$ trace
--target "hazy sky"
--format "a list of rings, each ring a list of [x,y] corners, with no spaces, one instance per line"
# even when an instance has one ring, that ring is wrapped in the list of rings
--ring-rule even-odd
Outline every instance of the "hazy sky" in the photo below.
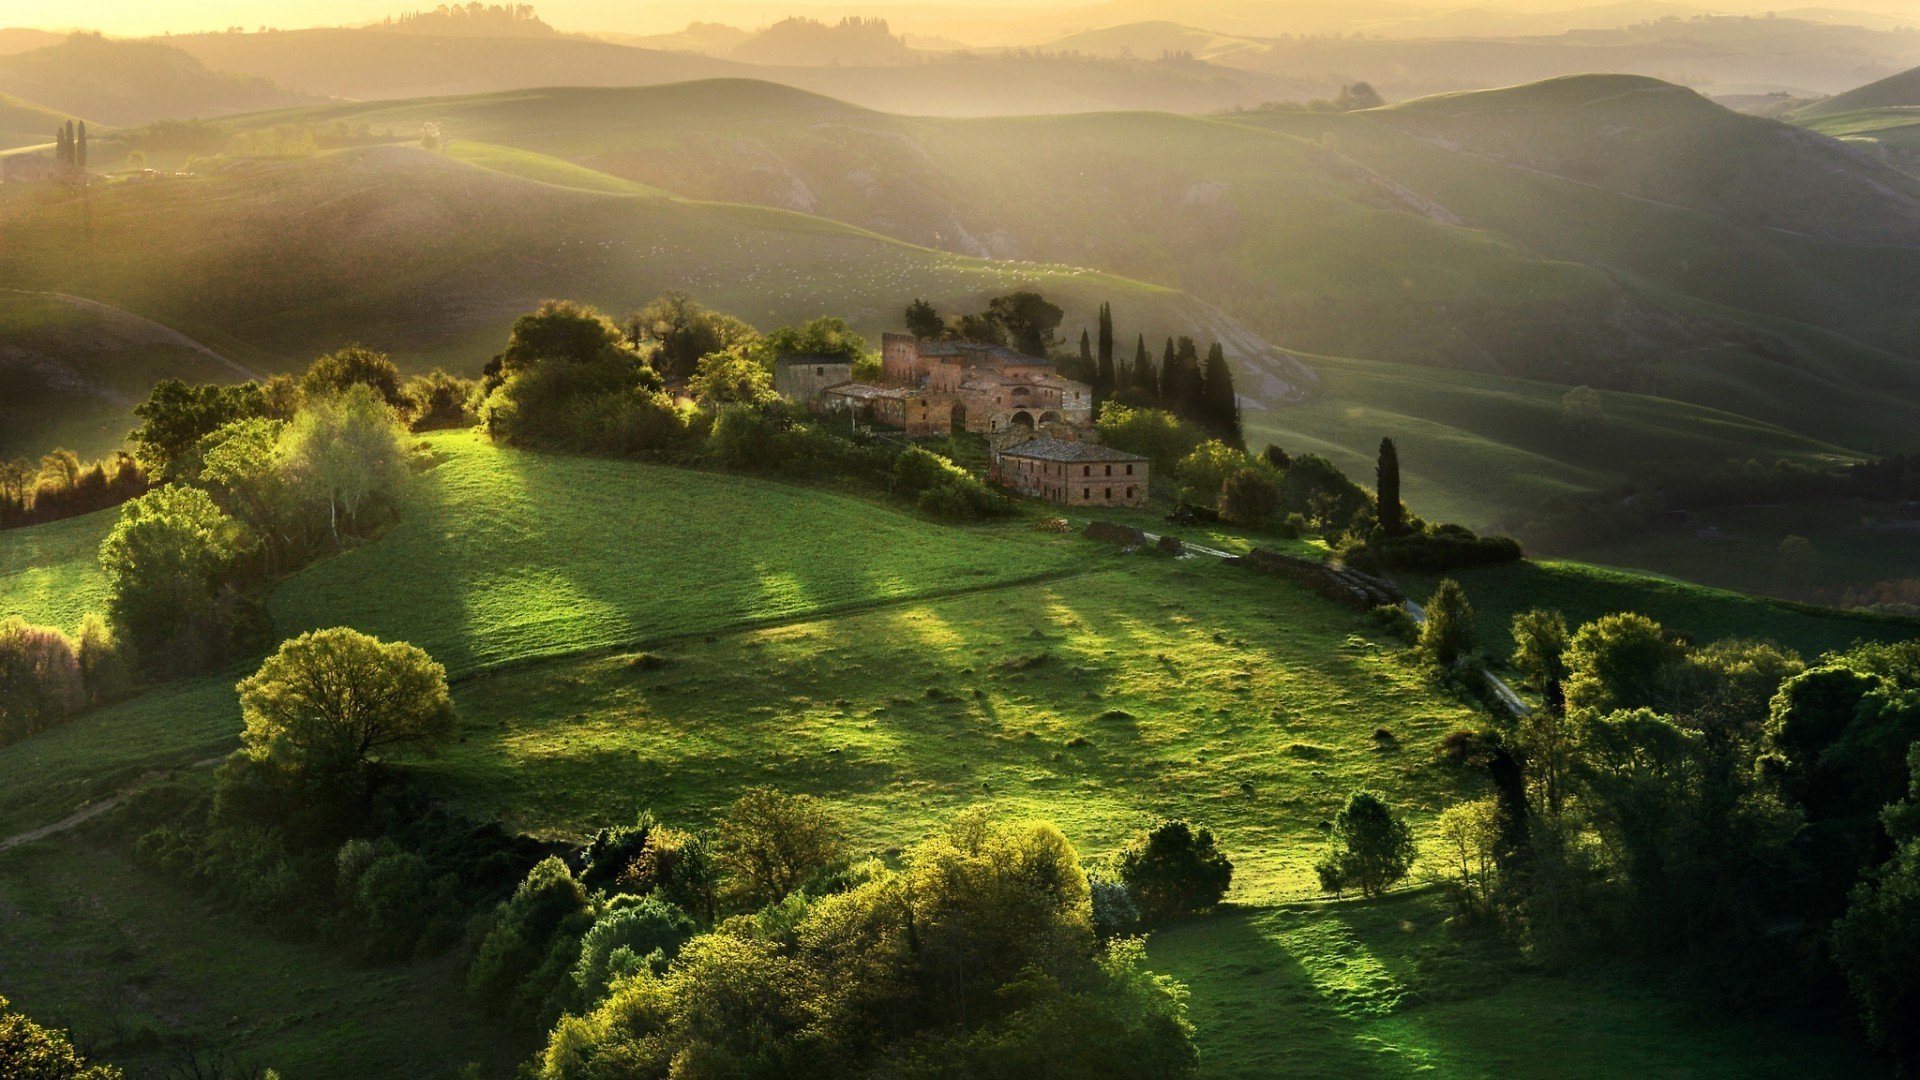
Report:
[[[443,0],[21,0],[0,0],[0,26],[39,26],[51,29],[90,28],[121,36],[224,29],[236,25],[252,29],[265,25],[283,29],[368,22],[409,10],[431,9]],[[972,14],[995,8],[994,4],[875,4],[870,1],[839,4],[745,0],[536,0],[534,8],[543,20],[563,30],[619,30],[638,33],[675,31],[696,20],[728,22],[737,25],[765,25],[795,14],[825,18],[890,9],[928,13]],[[1076,2],[1007,4],[1004,10],[1029,12],[1083,6]]]

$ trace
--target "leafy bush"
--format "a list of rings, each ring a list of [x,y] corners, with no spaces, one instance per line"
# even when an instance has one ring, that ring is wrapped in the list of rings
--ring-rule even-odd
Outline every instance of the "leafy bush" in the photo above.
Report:
[[[595,919],[585,891],[560,859],[550,857],[535,866],[510,898],[498,907],[468,970],[467,992],[497,1015],[533,1020],[571,996],[571,971],[579,956],[581,939]]]
[[[465,912],[459,901],[457,879],[450,875],[436,875],[427,860],[418,854],[402,850],[390,840],[370,841],[362,839],[343,844],[337,855],[337,893],[341,906],[339,926],[362,940],[369,958],[395,959],[434,954],[457,940]]]
[[[10,743],[63,721],[86,706],[88,697],[81,659],[70,639],[57,629],[30,625],[18,617],[0,621],[0,746]]]
[[[1336,893],[1347,887],[1359,887],[1365,896],[1374,896],[1406,877],[1416,854],[1410,830],[1377,793],[1363,790],[1353,793],[1332,821],[1328,851],[1316,868],[1323,888]]]
[[[727,889],[749,909],[782,899],[812,876],[845,860],[846,850],[841,831],[826,806],[806,795],[789,795],[765,787],[750,789],[734,803],[718,828],[717,858],[727,877]]]
[[[473,425],[477,419],[474,380],[462,378],[437,368],[427,374],[416,376],[408,380],[402,391],[411,430],[418,432],[465,428]]]
[[[1420,634],[1420,625],[1405,608],[1392,605],[1380,605],[1369,612],[1369,620],[1379,633],[1408,645],[1414,644]]]
[[[1238,470],[1226,478],[1220,491],[1219,502],[1222,515],[1232,523],[1255,528],[1264,528],[1272,525],[1280,510],[1280,496],[1277,484],[1262,470],[1250,467]]]
[[[0,997],[0,1064],[9,1080],[121,1080],[123,1073],[112,1066],[88,1066],[64,1032],[41,1026],[22,1014],[14,1011],[5,997]]]
[[[1101,941],[1130,935],[1139,923],[1139,911],[1125,885],[1119,882],[1106,880],[1090,874],[1088,880],[1093,926]]]
[[[193,671],[220,658],[234,641],[233,627],[215,598],[236,558],[234,525],[204,490],[168,485],[126,503],[115,527],[101,546],[101,561],[110,583],[109,617],[116,630],[127,638],[149,669],[161,673]]]
[[[1481,537],[1458,525],[1441,525],[1422,532],[1411,532],[1391,537],[1377,532],[1364,541],[1343,545],[1340,555],[1349,565],[1363,572],[1376,573],[1392,570],[1431,574],[1475,567],[1519,562],[1525,557],[1519,542],[1506,536]]]
[[[1224,897],[1232,880],[1232,862],[1216,848],[1215,840],[1209,829],[1195,829],[1182,820],[1169,820],[1149,832],[1138,833],[1122,852],[1119,865],[1120,876],[1145,921],[1156,922],[1214,907]]]
[[[615,977],[637,974],[644,967],[659,975],[696,931],[696,924],[686,912],[668,902],[654,897],[617,897],[608,913],[599,919],[583,937],[578,960],[572,972],[579,1007],[590,1010],[602,1000]]]

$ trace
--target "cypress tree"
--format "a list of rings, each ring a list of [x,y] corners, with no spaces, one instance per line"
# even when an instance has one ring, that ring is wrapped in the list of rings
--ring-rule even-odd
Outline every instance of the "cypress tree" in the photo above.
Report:
[[[1243,446],[1237,397],[1233,386],[1231,370],[1220,344],[1216,342],[1210,346],[1202,375],[1202,384],[1206,422],[1222,440],[1235,447]]]
[[[1162,407],[1172,411],[1177,411],[1179,378],[1177,368],[1176,350],[1174,341],[1171,337],[1167,339],[1161,360],[1159,385],[1158,402]]]
[[[1079,346],[1078,367],[1079,365],[1078,377],[1093,386],[1096,398],[1103,396],[1092,351],[1091,341],[1088,331],[1083,328]]]
[[[1391,438],[1383,438],[1379,448],[1377,468],[1377,516],[1382,531],[1389,536],[1398,536],[1405,532],[1406,528],[1400,496],[1400,471],[1396,446]]]
[[[1132,375],[1133,385],[1142,391],[1147,401],[1158,400],[1159,384],[1156,371],[1144,340],[1144,333],[1137,337],[1136,351]]]
[[[1174,376],[1163,382],[1163,393],[1175,412],[1186,418],[1205,421],[1207,414],[1204,383],[1197,346],[1192,338],[1183,336],[1178,339],[1173,368]]]
[[[1117,387],[1114,353],[1114,333],[1110,303],[1102,303],[1099,314],[1097,346],[1098,378],[1103,393],[1111,395]]]
[[[68,164],[75,164],[76,131],[74,121],[70,119],[65,125],[65,131],[67,151],[66,160]]]
[[[88,161],[88,140],[85,122],[81,121],[78,125],[77,132],[77,138],[74,163],[81,169],[86,168]]]
[[[56,126],[56,163],[65,164],[69,162],[69,149],[64,125]]]

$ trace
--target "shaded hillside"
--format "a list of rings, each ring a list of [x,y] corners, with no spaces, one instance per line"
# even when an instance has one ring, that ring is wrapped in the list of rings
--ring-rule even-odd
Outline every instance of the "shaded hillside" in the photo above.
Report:
[[[0,252],[0,280],[97,299],[166,323],[262,371],[294,368],[352,338],[392,352],[411,367],[440,362],[473,374],[498,349],[512,320],[550,296],[578,298],[619,314],[669,289],[683,289],[768,329],[829,313],[846,316],[870,336],[896,327],[906,301],[924,295],[950,307],[984,304],[985,297],[1031,284],[1087,319],[1100,301],[1116,296],[1161,333],[1184,332],[1214,315],[1177,294],[1074,268],[982,262],[919,248],[814,218],[760,208],[689,203],[647,194],[621,194],[618,180],[585,191],[563,161],[547,166],[525,151],[477,155],[521,174],[516,176],[411,148],[378,147],[308,159],[236,162],[212,177],[107,186],[54,198],[26,194],[0,199],[0,225],[10,241]]]
[[[1381,121],[1446,146],[1630,195],[1693,209],[1761,226],[1862,243],[1920,244],[1920,181],[1829,140],[1774,121],[1732,113],[1688,89],[1633,76],[1580,76],[1503,91],[1433,97],[1391,108],[1378,114]]]
[[[1826,140],[1771,122],[1739,117],[1674,87],[1596,77],[1428,103],[1406,110],[1341,115],[1262,111],[1208,119],[1142,114],[952,121],[887,116],[761,83],[721,82],[629,90],[566,90],[308,111],[298,116],[408,131],[431,119],[452,138],[522,147],[689,197],[755,203],[829,217],[956,253],[1091,266],[1181,289],[1216,305],[1266,339],[1308,352],[1492,372],[1664,394],[1835,440],[1889,446],[1911,440],[1920,373],[1907,351],[1920,332],[1920,311],[1909,300],[1920,252],[1876,242],[1914,232],[1913,183]],[[1503,162],[1491,151],[1469,152],[1424,129],[1499,114],[1512,129],[1542,132],[1538,158]],[[1650,130],[1649,142],[1612,138],[1619,161],[1588,180],[1546,172],[1619,127]],[[1768,170],[1726,182],[1727,162],[1749,155]],[[1725,215],[1687,207],[1718,191],[1734,197]],[[1768,216],[1828,235],[1796,235],[1769,224]]]
[[[36,456],[59,444],[92,458],[121,446],[129,426],[130,410],[160,378],[175,377],[206,381],[229,381],[252,373],[164,326],[110,307],[71,296],[0,290],[0,457]]]
[[[912,62],[917,57],[902,39],[892,34],[885,19],[860,19],[855,16],[831,25],[807,18],[789,18],[777,22],[737,45],[728,55],[735,60],[779,66],[861,66],[894,65]]]
[[[63,35],[42,30],[26,28],[0,28],[0,55],[10,55],[58,44],[64,39]]]
[[[601,41],[560,38],[445,38],[364,30],[311,30],[260,34],[204,34],[168,39],[215,69],[263,75],[307,94],[363,100],[464,94],[561,86],[644,86],[728,76],[764,79],[885,111],[944,116],[996,116],[1143,109],[1198,113],[1314,94],[1320,86],[1197,62],[1177,63],[999,58],[939,58],[911,66],[774,66],[638,48]]]
[[[212,70],[195,58],[165,43],[109,40],[95,34],[74,34],[60,44],[0,58],[0,90],[53,109],[115,125],[134,125],[165,118],[211,117],[294,104],[305,99],[278,87],[270,79]]]
[[[1808,120],[1864,110],[1920,106],[1920,67],[1916,67],[1843,92],[1810,104],[1794,114],[1796,119]]]
[[[55,128],[69,119],[68,115],[7,94],[0,94],[0,151],[21,147],[45,144],[53,141]]]

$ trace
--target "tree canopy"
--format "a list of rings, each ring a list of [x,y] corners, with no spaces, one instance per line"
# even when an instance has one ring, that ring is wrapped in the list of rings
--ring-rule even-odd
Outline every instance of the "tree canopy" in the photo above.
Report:
[[[302,771],[355,770],[376,752],[431,747],[452,737],[456,721],[443,667],[415,646],[402,642],[387,643],[345,627],[309,632],[286,642],[238,687],[245,726],[242,741],[256,758],[275,761]]]

